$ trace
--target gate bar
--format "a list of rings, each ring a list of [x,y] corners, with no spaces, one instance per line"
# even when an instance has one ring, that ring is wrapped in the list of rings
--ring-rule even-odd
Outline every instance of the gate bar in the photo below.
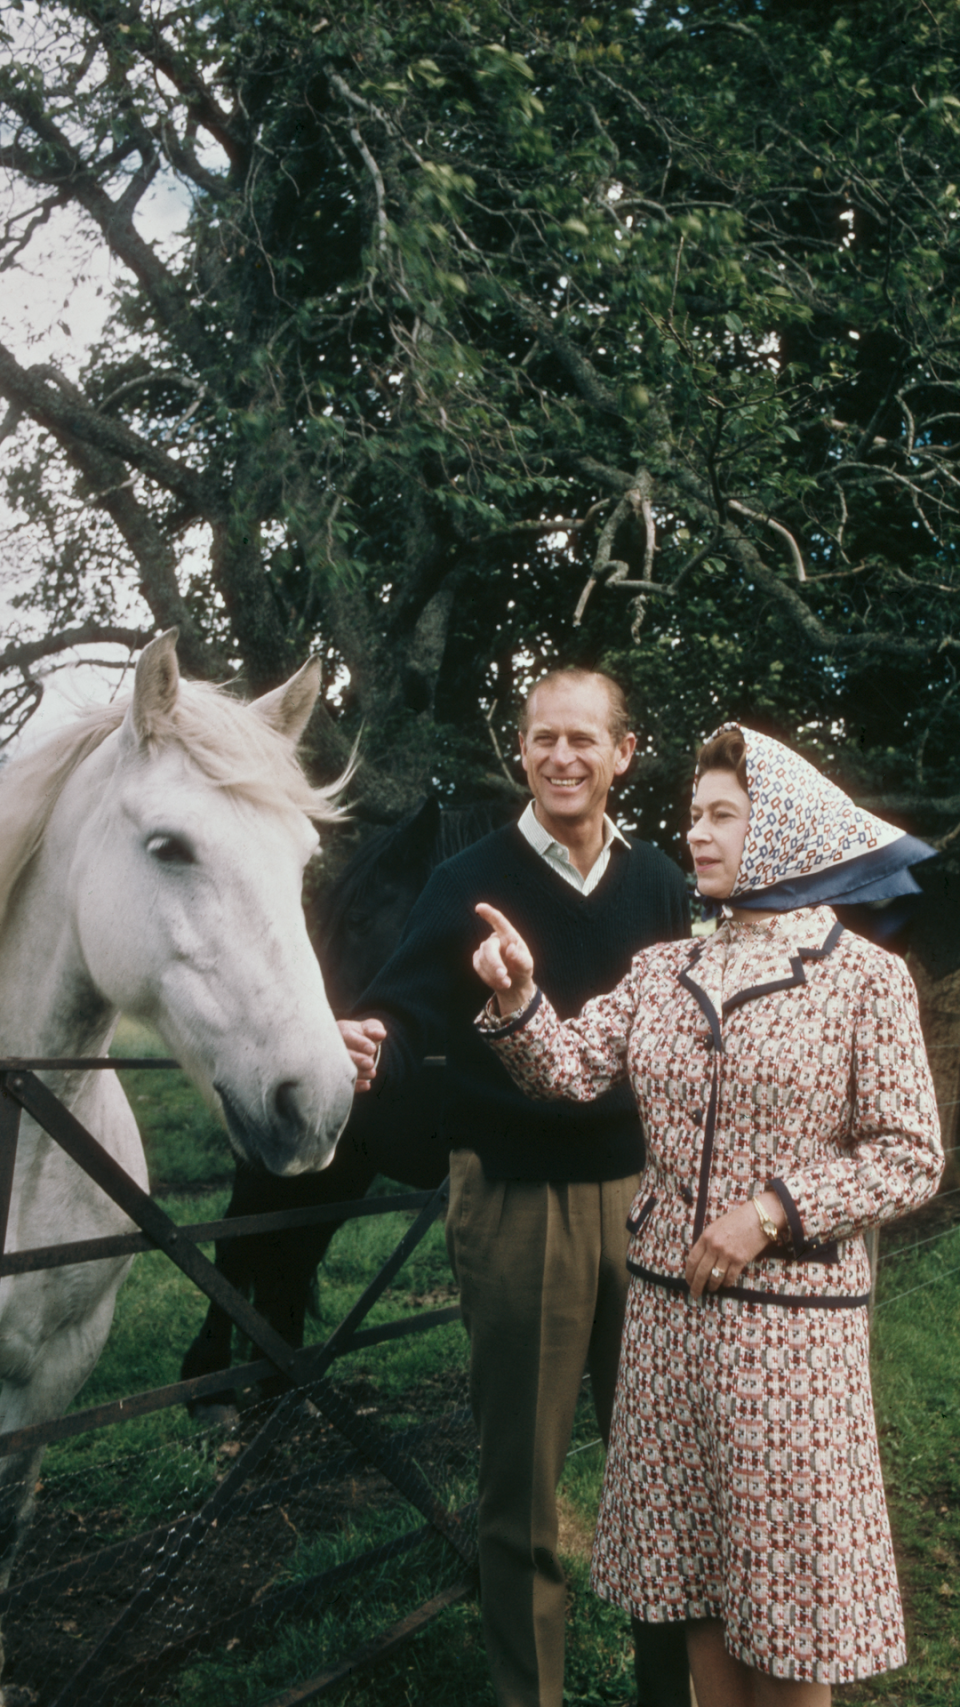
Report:
[[[230,1516],[247,1478],[266,1453],[304,1395],[295,1389],[287,1393],[221,1484],[179,1537],[148,1583],[136,1593],[56,1699],[55,1707],[72,1707],[91,1698],[90,1691],[104,1671],[124,1634],[146,1609],[161,1597],[173,1572],[194,1553],[214,1522]],[[367,1424],[325,1378],[317,1379],[317,1373],[328,1366],[335,1354],[324,1347],[309,1355],[310,1375],[309,1397],[325,1417],[422,1513],[466,1561],[472,1561],[472,1551],[455,1520],[443,1509],[422,1473],[386,1438]],[[442,1208],[446,1190],[446,1180],[398,1247],[404,1255],[385,1266],[395,1272]],[[293,1355],[281,1340],[284,1358],[275,1360],[295,1383],[304,1362],[304,1354]],[[212,1268],[197,1252],[167,1253],[187,1273],[186,1257]],[[109,1178],[113,1196],[117,1186],[111,1172],[116,1171],[139,1197],[145,1197],[113,1163]],[[96,1152],[105,1157],[99,1146],[69,1117]],[[225,1306],[234,1320],[238,1319],[233,1297]],[[241,1302],[230,1286],[225,1291]],[[265,1323],[257,1336],[262,1340]],[[271,1329],[268,1337],[278,1339]]]
[[[18,1102],[6,1092],[4,1082],[0,1077],[0,1254],[4,1249],[8,1222],[21,1116],[21,1108]]]
[[[288,1344],[219,1273],[214,1264],[193,1246],[173,1221],[31,1071],[19,1070],[5,1073],[0,1080],[28,1112],[90,1178],[135,1222],[208,1297],[213,1299],[295,1385],[299,1379],[302,1354],[294,1351]]]
[[[280,1401],[274,1413],[158,1567],[150,1583],[138,1591],[60,1693],[53,1707],[71,1707],[90,1698],[90,1687],[102,1673],[122,1636],[143,1610],[163,1595],[172,1572],[194,1552],[213,1521],[228,1512],[240,1491],[240,1483],[260,1461],[301,1396],[294,1391],[306,1375],[311,1379],[310,1395],[319,1410],[424,1515],[465,1560],[472,1562],[472,1551],[457,1522],[444,1510],[423,1474],[382,1434],[368,1425],[321,1374],[335,1358],[345,1336],[339,1330],[319,1351],[295,1352],[218,1271],[32,1071],[18,1068],[0,1072],[0,1088],[11,1094],[76,1163],[135,1222],[208,1297],[215,1299],[295,1387]],[[446,1180],[388,1262],[379,1287],[375,1281],[364,1295],[369,1307],[445,1204]],[[349,1319],[351,1332],[362,1318],[353,1311]]]
[[[270,1359],[296,1390],[306,1380],[317,1384],[312,1396],[321,1412],[331,1403],[340,1415],[336,1425],[358,1444],[362,1433],[368,1457],[460,1551],[463,1544],[425,1479],[413,1464],[404,1463],[395,1449],[360,1420],[326,1382],[318,1380],[337,1354],[332,1345],[296,1352],[226,1280],[211,1262],[182,1235],[179,1228],[33,1073],[23,1070],[0,1075],[0,1081],[81,1168],[97,1183],[207,1296],[212,1298]],[[443,1182],[402,1240],[378,1278],[364,1295],[372,1304],[444,1206],[447,1181]],[[270,1421],[229,1473],[210,1506],[222,1510],[245,1465],[253,1468],[273,1437]],[[282,1401],[273,1417],[285,1410]]]
[[[136,1420],[142,1416],[221,1391],[227,1386],[244,1389],[275,1374],[275,1365],[271,1359],[264,1358],[104,1403],[44,1423],[32,1424],[0,1436],[0,1458],[25,1448],[46,1445],[104,1427]],[[356,1350],[397,1339],[460,1319],[461,1311],[458,1303],[356,1332],[337,1352],[338,1356],[348,1355]]]
[[[58,1070],[69,1071],[144,1069],[182,1069],[182,1063],[172,1058],[146,1057],[116,1057],[99,1055],[91,1057],[0,1057],[0,1074],[10,1071]]]
[[[339,1221],[423,1208],[432,1196],[430,1190],[382,1197],[353,1200],[301,1209],[276,1211],[209,1222],[178,1225],[181,1236],[195,1243],[269,1233]],[[120,1255],[130,1255],[157,1249],[157,1241],[146,1233],[131,1233],[73,1242],[68,1245],[51,1245],[3,1254],[0,1258],[0,1276],[33,1272]],[[3,1131],[0,1125],[0,1145],[3,1141]]]

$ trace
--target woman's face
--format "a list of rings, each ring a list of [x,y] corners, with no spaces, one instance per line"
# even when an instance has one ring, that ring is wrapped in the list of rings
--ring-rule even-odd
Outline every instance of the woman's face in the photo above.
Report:
[[[716,899],[723,899],[731,895],[739,868],[750,816],[750,799],[731,770],[708,770],[699,780],[691,811],[692,826],[687,835],[693,856],[700,894]]]

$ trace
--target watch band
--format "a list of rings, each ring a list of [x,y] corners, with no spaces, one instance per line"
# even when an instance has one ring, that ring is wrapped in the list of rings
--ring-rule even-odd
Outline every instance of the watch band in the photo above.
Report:
[[[750,1198],[756,1210],[763,1231],[767,1238],[776,1245],[780,1242],[780,1230],[763,1208],[761,1203],[759,1193]]]

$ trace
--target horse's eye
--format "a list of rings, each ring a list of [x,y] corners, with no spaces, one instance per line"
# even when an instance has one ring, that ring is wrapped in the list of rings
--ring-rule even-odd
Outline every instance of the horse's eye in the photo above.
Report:
[[[192,865],[195,861],[194,853],[186,841],[176,835],[153,835],[147,842],[147,852],[159,863],[174,865]]]
[[[356,936],[362,936],[367,934],[371,928],[373,921],[373,915],[367,911],[352,910],[346,914],[345,922],[350,931]]]

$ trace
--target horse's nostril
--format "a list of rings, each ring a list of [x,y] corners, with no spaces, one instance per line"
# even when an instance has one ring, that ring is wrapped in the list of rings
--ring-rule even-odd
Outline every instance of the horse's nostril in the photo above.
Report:
[[[276,1113],[283,1122],[298,1126],[302,1119],[302,1114],[298,1101],[299,1082],[295,1080],[281,1081],[277,1086],[274,1095],[274,1104]]]

